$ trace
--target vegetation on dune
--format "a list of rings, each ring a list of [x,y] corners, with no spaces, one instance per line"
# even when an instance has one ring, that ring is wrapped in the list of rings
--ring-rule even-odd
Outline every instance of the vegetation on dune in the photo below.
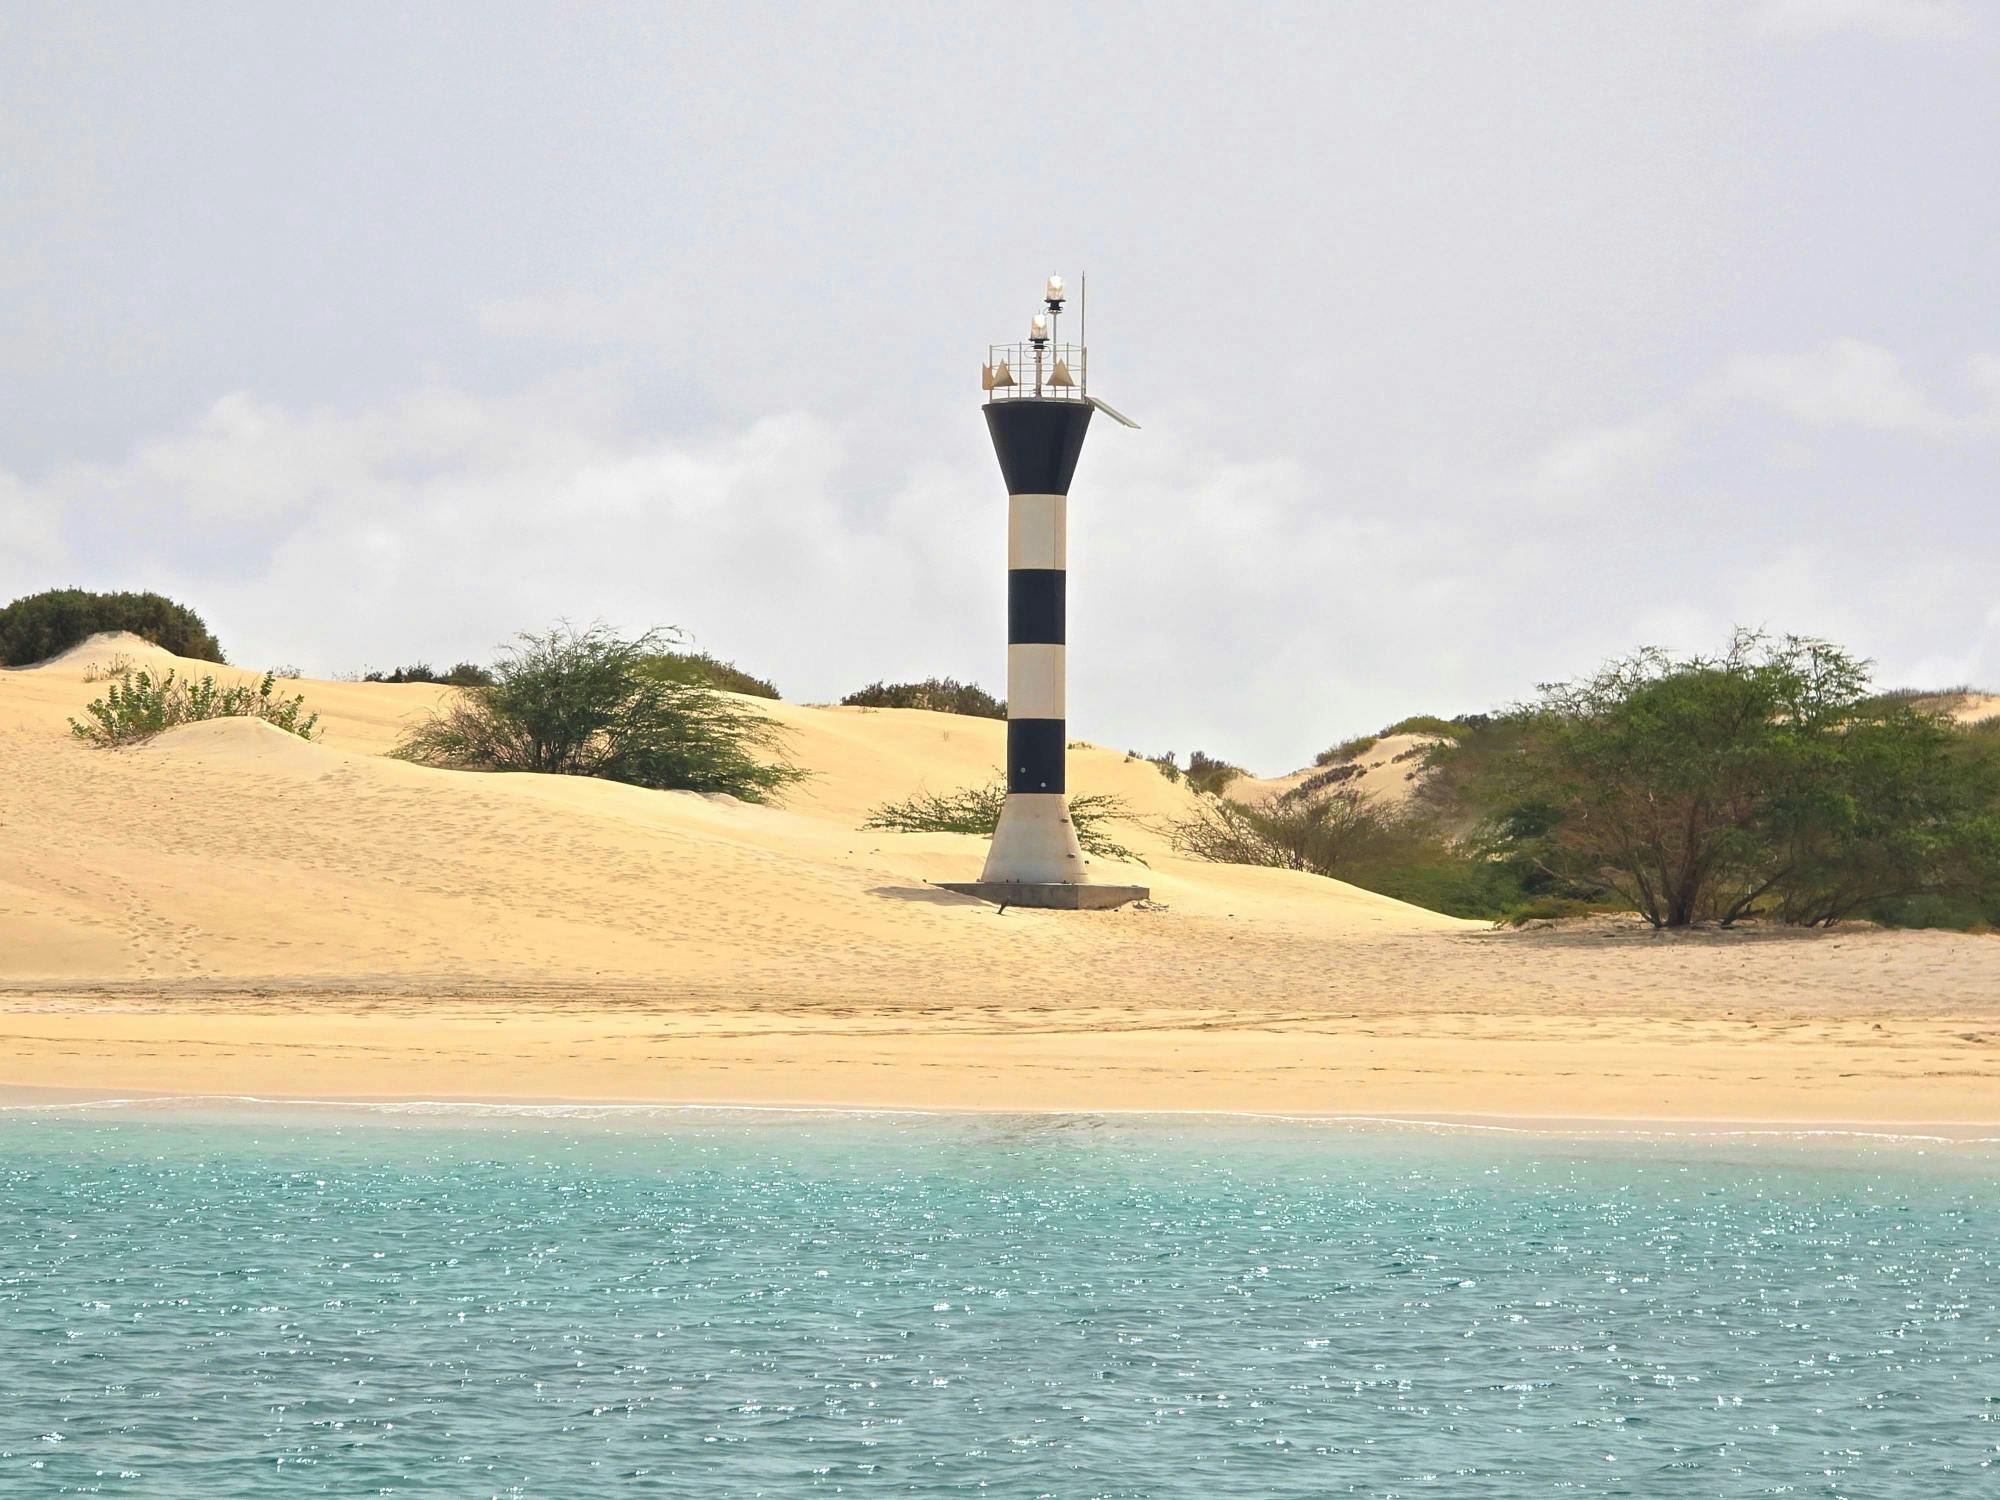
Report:
[[[1391,823],[1377,812],[1366,795],[1346,787],[1310,794],[1284,793],[1256,803],[1239,803],[1220,798],[1206,799],[1192,815],[1169,826],[1169,838],[1176,850],[1204,860],[1299,870],[1340,879],[1359,862],[1369,847],[1386,837]]]
[[[941,793],[921,792],[904,801],[884,803],[873,809],[862,827],[867,830],[959,833],[990,836],[995,832],[1007,793],[1003,782],[997,779],[987,785]],[[1111,794],[1086,794],[1069,799],[1069,814],[1081,848],[1088,854],[1128,862],[1145,863],[1136,853],[1112,840],[1105,827],[1115,821],[1138,822],[1126,800]]]
[[[705,652],[676,651],[668,650],[657,653],[648,664],[648,669],[667,681],[708,687],[742,695],[780,701],[782,696],[772,682],[757,677],[729,662],[724,662]]]
[[[429,664],[420,662],[410,666],[397,668],[390,672],[371,671],[364,674],[361,681],[371,683],[404,684],[434,684],[467,687],[491,686],[495,680],[491,671],[474,663],[461,662],[443,672],[433,669]]]
[[[88,722],[69,719],[74,736],[104,748],[137,743],[178,725],[228,717],[253,717],[308,740],[314,737],[319,715],[305,713],[302,695],[286,698],[275,694],[275,675],[268,672],[254,689],[244,684],[221,688],[209,674],[192,681],[171,670],[157,679],[148,671],[123,666],[112,673],[105,696],[87,705]]]
[[[1353,742],[1320,758],[1326,768],[1280,797],[1246,807],[1207,806],[1169,832],[1178,847],[1199,857],[1310,870],[1449,913],[1520,920],[1594,909],[1634,911],[1662,929],[1761,919],[1818,928],[1857,917],[1898,924],[1977,928],[2000,922],[2000,724],[1959,727],[1929,709],[1954,695],[1869,691],[1865,664],[1825,641],[1739,632],[1720,655],[1680,657],[1644,650],[1578,682],[1544,685],[1536,699],[1502,714],[1407,719],[1383,732],[1439,734],[1439,741],[1411,758],[1419,774],[1410,799],[1388,809],[1357,794]]]
[[[1339,743],[1320,752],[1314,758],[1315,766],[1324,767],[1352,760],[1372,749],[1381,736],[1369,734],[1355,737]]]
[[[1426,908],[1461,917],[1513,920],[1546,914],[1551,901],[1581,909],[1582,894],[1518,860],[1449,835],[1444,819],[1414,807],[1388,808],[1350,784],[1359,767],[1336,766],[1297,787],[1250,804],[1209,797],[1186,817],[1169,823],[1164,831],[1177,851],[1199,859],[1297,870],[1340,880]]]
[[[599,624],[582,630],[563,624],[541,634],[523,633],[499,655],[490,685],[470,687],[409,733],[395,754],[421,764],[480,771],[524,771],[597,777],[650,788],[724,793],[755,802],[773,801],[807,773],[782,760],[783,731],[768,717],[706,684],[669,680],[652,663],[676,639],[671,631],[655,630],[633,639],[621,638]]]
[[[1825,641],[1739,632],[1721,656],[1676,658],[1651,650],[1611,663],[1587,680],[1544,686],[1539,699],[1510,715],[1516,749],[1474,767],[1461,783],[1485,812],[1493,844],[1561,880],[1604,892],[1662,928],[1765,916],[1789,924],[1823,927],[1854,916],[1895,916],[1898,902],[1989,901],[2000,892],[2000,757],[1993,746],[1894,695],[1870,695],[1865,664]],[[1456,750],[1437,758],[1448,769]]]
[[[199,616],[190,609],[154,592],[97,593],[69,587],[17,598],[0,610],[0,666],[23,666],[46,660],[101,632],[130,632],[178,656],[221,663],[225,660],[222,648]]]
[[[877,682],[841,699],[842,705],[877,708],[907,708],[999,719],[1006,718],[1006,704],[975,685],[950,678],[933,678],[918,682],[892,684]]]
[[[1186,771],[1179,766],[1176,752],[1169,751],[1157,756],[1148,756],[1135,750],[1127,752],[1127,760],[1144,760],[1154,765],[1168,781],[1179,784],[1184,778],[1192,790],[1217,795],[1233,780],[1246,774],[1242,768],[1212,757],[1199,750],[1192,751]]]
[[[1418,714],[1409,716],[1386,726],[1377,733],[1356,736],[1319,752],[1314,758],[1314,766],[1327,767],[1353,761],[1374,748],[1381,740],[1400,735],[1427,735],[1445,739],[1454,739],[1466,733],[1469,725],[1476,723],[1480,716],[1452,719],[1430,714]]]
[[[1381,730],[1380,738],[1412,734],[1431,735],[1447,739],[1455,738],[1464,732],[1464,725],[1460,721],[1429,714],[1417,714],[1397,721]]]

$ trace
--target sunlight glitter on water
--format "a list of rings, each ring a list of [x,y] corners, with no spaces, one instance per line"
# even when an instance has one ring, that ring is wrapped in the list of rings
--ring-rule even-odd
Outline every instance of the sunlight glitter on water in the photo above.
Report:
[[[1976,1493],[2000,1465],[2000,1202],[1989,1153],[1711,1141],[1593,1142],[1096,1118],[653,1113],[639,1120],[368,1115],[217,1108],[12,1113],[0,1125],[0,1493],[604,1495],[985,1494],[1035,1496],[1766,1493],[1855,1496]]]

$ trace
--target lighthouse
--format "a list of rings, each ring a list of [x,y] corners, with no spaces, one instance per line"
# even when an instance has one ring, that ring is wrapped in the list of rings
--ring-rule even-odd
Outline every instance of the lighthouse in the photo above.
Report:
[[[984,417],[1007,489],[1007,685],[1006,796],[980,880],[946,887],[1005,905],[1099,910],[1148,896],[1147,887],[1093,883],[1068,810],[1066,778],[1067,728],[1066,679],[1069,491],[1094,412],[1128,426],[1137,425],[1089,393],[1088,351],[1082,342],[1063,343],[1057,330],[1068,299],[1061,276],[1050,276],[1024,343],[990,346],[982,374]]]

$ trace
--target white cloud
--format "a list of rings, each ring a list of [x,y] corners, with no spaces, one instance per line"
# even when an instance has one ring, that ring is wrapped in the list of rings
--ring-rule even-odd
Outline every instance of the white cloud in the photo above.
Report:
[[[1858,32],[1893,40],[1919,41],[1956,39],[1970,34],[1975,27],[1970,11],[1956,0],[1766,0],[1752,12],[1751,25],[1762,34],[1799,41],[1841,32]]]
[[[1985,411],[1957,415],[1940,407],[1909,376],[1893,351],[1852,338],[1837,338],[1799,354],[1739,356],[1728,363],[1715,384],[1714,393],[1725,399],[1767,403],[1806,425],[1823,428],[1845,427],[1942,435],[1992,429],[2000,412],[2000,402]],[[1973,361],[1974,379],[1995,380],[1990,356]]]

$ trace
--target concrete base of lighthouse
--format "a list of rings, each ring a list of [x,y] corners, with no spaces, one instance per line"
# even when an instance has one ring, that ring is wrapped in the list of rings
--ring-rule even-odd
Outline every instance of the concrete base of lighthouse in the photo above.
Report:
[[[941,883],[942,888],[1000,904],[1051,909],[1094,910],[1116,907],[1149,896],[1149,888],[1124,885],[1100,885],[1091,883],[1063,793],[1010,792],[1004,803],[981,879],[977,882]]]
[[[1150,897],[1150,888],[1125,885],[979,882],[938,882],[938,888],[970,896],[1002,906],[1068,910],[1105,910]]]

